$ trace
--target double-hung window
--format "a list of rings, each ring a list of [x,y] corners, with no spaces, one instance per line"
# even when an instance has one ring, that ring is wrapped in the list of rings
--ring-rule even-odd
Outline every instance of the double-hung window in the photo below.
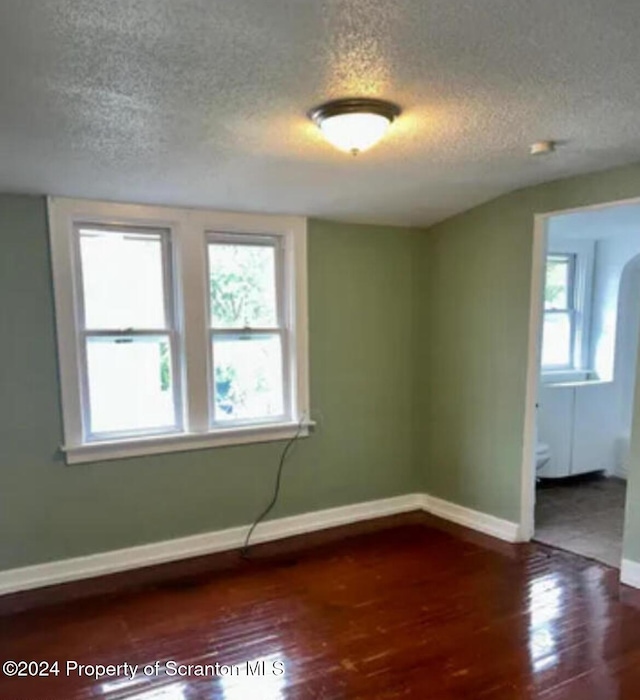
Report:
[[[75,228],[73,241],[78,262],[78,283],[77,308],[83,418],[87,441],[148,434],[176,432],[182,429],[178,336],[173,305],[172,272],[169,231],[78,224]]]
[[[281,240],[273,236],[242,236],[211,233],[208,237],[208,253],[211,367],[213,381],[211,414],[214,425],[242,424],[262,418],[275,419],[285,417],[289,412],[289,364],[287,334],[287,310],[283,293],[283,261]]]
[[[576,305],[576,254],[549,254],[547,258],[544,297],[544,322],[542,352],[542,365],[544,369],[559,370],[576,369],[576,344],[578,315]]]
[[[308,391],[306,294],[306,221],[299,217],[277,217],[140,206],[53,198],[49,200],[50,226],[64,428],[64,449],[69,463],[287,438],[301,432],[300,423],[308,419]]]

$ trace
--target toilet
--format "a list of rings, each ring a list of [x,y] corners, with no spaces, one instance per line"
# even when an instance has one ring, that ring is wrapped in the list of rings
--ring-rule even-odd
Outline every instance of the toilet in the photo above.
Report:
[[[536,473],[540,472],[546,465],[551,457],[549,445],[545,443],[538,442],[536,446]]]

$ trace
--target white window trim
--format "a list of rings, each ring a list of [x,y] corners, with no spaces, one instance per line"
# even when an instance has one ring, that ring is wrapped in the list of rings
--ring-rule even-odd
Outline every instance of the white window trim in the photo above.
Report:
[[[558,374],[566,375],[570,374],[591,376],[592,372],[589,348],[595,250],[595,245],[593,241],[569,239],[550,245],[545,256],[545,267],[547,257],[555,255],[574,255],[573,287],[575,316],[572,331],[573,337],[572,341],[573,359],[572,366],[541,365],[541,374],[544,381],[556,381]]]
[[[568,316],[570,329],[569,348],[569,362],[565,364],[549,364],[543,365],[545,372],[574,371],[576,367],[576,343],[578,336],[578,325],[580,321],[578,306],[578,258],[576,253],[548,251],[546,258],[547,270],[550,258],[565,259],[568,267],[567,292],[566,308],[544,308],[544,316],[545,322],[548,315],[563,315]]]
[[[81,294],[75,295],[76,306],[74,315],[78,337],[77,350],[80,361],[79,374],[81,401],[83,408],[82,422],[84,441],[90,443],[140,437],[148,437],[154,434],[163,435],[184,433],[184,421],[182,379],[180,370],[178,341],[180,334],[177,311],[175,307],[175,266],[172,261],[172,247],[169,230],[148,228],[143,231],[132,226],[126,228],[160,236],[162,251],[163,285],[165,324],[163,328],[145,329],[131,329],[125,332],[120,332],[115,329],[99,329],[91,330],[86,328],[84,299]],[[175,419],[175,426],[148,430],[132,430],[127,433],[90,433],[89,380],[87,371],[86,340],[88,336],[105,336],[110,337],[118,335],[145,336],[155,336],[166,335],[171,349],[171,373],[173,380],[173,403]],[[84,223],[76,223],[73,228],[73,265],[77,268],[75,282],[79,288],[83,288],[83,273],[81,264],[80,231],[93,226],[106,232],[114,229],[92,222],[89,227]]]
[[[289,334],[293,324],[290,312],[291,296],[287,284],[285,253],[286,247],[281,237],[268,234],[259,236],[252,234],[231,234],[224,232],[208,231],[206,235],[207,245],[211,244],[230,243],[252,245],[264,245],[274,249],[275,257],[275,273],[277,312],[277,327],[264,329],[252,328],[245,331],[241,329],[215,329],[211,327],[211,296],[207,295],[208,338],[207,343],[210,382],[213,381],[213,372],[211,347],[214,336],[227,334],[234,335],[246,333],[258,335],[263,334],[278,335],[281,342],[283,382],[283,414],[265,422],[276,423],[281,422],[285,416],[290,415],[296,399],[292,394],[291,367]],[[209,414],[212,429],[226,429],[235,426],[241,427],[247,424],[247,420],[227,421],[216,421],[216,414],[214,396],[210,394]],[[207,280],[211,274],[207,264]],[[254,425],[255,421],[249,422]]]
[[[307,266],[307,222],[305,217],[262,215],[103,202],[54,197],[48,199],[49,222],[64,433],[63,451],[69,464],[285,439],[295,435],[306,436],[310,425],[309,408]],[[171,229],[177,321],[183,350],[184,432],[86,443],[83,436],[83,404],[81,398],[79,339],[76,309],[77,260],[74,254],[74,228],[78,222],[87,223],[151,227]],[[296,335],[290,345],[290,420],[211,428],[208,385],[210,380],[206,244],[209,232],[278,236],[283,242],[284,266],[291,281],[286,300],[292,332]]]

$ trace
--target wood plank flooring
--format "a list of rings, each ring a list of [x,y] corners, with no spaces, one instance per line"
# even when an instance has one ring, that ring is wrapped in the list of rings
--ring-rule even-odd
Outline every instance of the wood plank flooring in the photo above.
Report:
[[[410,523],[315,546],[295,555],[255,549],[255,559],[227,571],[201,572],[158,586],[49,606],[0,618],[0,660],[59,662],[59,676],[9,678],[0,672],[0,700],[41,700],[95,698],[142,700],[182,700],[205,699],[248,700],[379,698],[506,700],[537,698],[548,700],[637,700],[640,696],[640,595],[618,584],[616,569],[537,544],[508,545],[426,517],[424,523]],[[117,676],[93,678],[65,665],[68,661],[78,664],[121,665]],[[122,665],[138,666],[135,676]]]

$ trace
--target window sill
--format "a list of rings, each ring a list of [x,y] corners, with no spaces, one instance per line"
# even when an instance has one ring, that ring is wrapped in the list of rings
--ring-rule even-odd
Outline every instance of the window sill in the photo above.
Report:
[[[593,371],[584,369],[578,370],[574,369],[554,370],[548,369],[541,372],[541,382],[546,385],[551,384],[555,384],[575,382],[583,382],[596,381],[599,379]]]
[[[569,388],[593,386],[600,386],[612,384],[614,383],[610,380],[604,380],[595,378],[593,379],[566,381],[550,383],[544,384],[548,388]]]
[[[61,448],[65,455],[67,464],[75,464],[177,452],[206,449],[218,447],[286,440],[293,438],[299,430],[299,422],[290,422],[266,425],[220,429],[213,432],[198,434],[187,434],[156,436],[123,440],[98,442],[75,446],[65,446]],[[299,437],[307,437],[315,424],[311,421],[306,421],[300,431]]]

